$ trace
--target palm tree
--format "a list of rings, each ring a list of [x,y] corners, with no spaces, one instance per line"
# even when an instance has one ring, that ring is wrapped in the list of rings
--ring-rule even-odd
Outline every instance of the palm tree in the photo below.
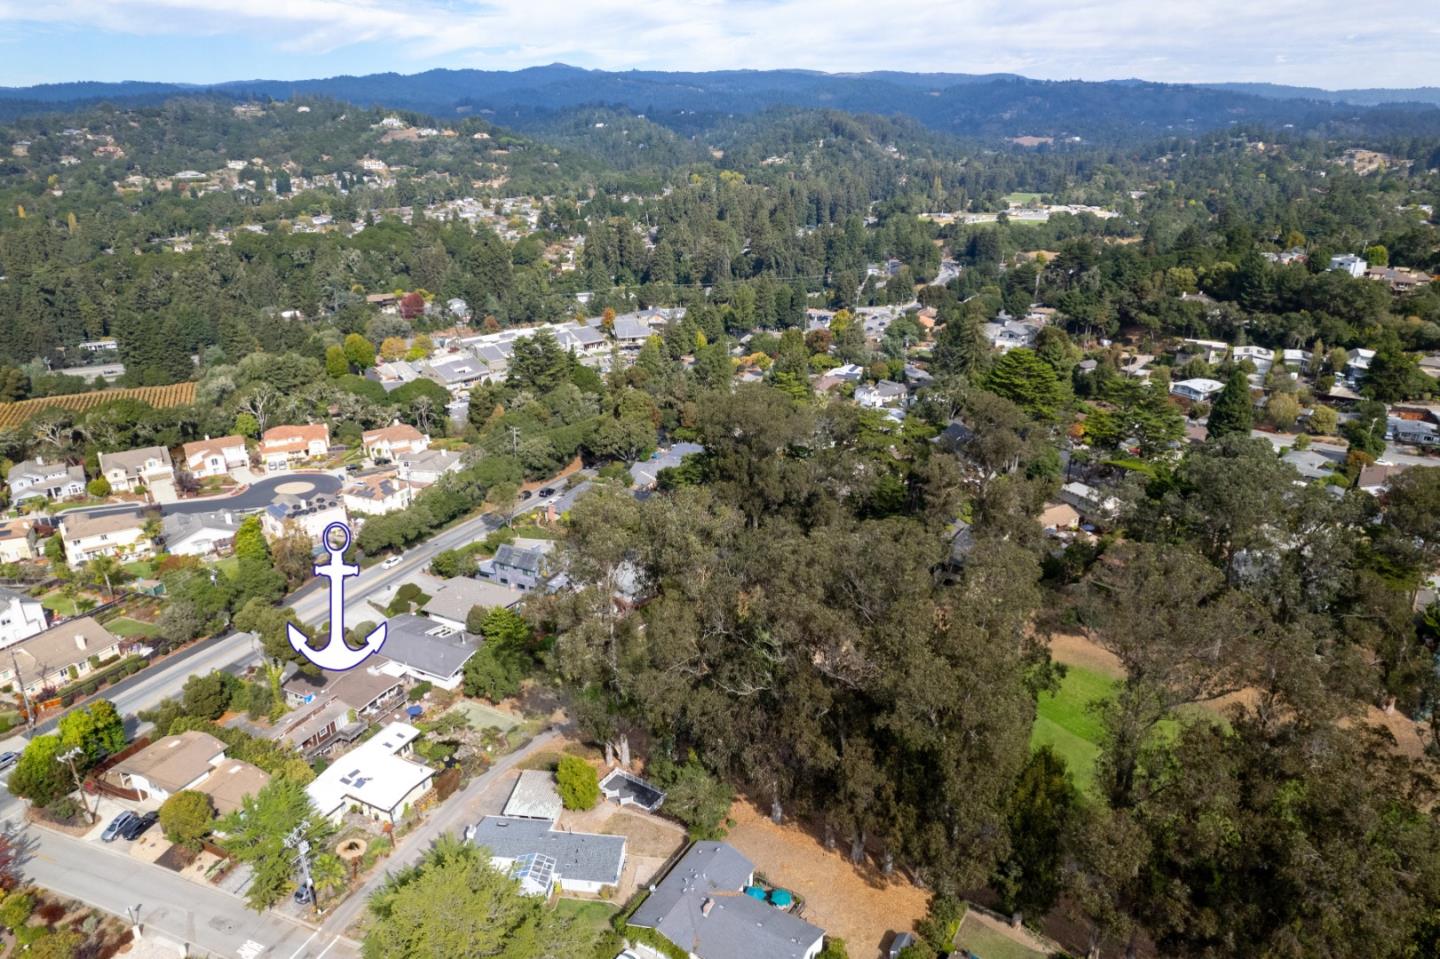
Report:
[[[107,555],[98,555],[87,563],[84,571],[87,582],[91,585],[104,588],[107,600],[113,600],[115,596],[115,585],[124,581],[129,574],[114,556]]]
[[[321,893],[342,889],[348,885],[347,871],[343,862],[335,855],[327,853],[316,856],[311,866],[310,876],[316,892],[317,905]]]

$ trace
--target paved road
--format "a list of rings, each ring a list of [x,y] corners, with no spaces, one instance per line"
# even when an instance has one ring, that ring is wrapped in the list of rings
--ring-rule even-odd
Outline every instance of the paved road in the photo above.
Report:
[[[1440,466],[1440,458],[1409,452],[1408,448],[1394,443],[1387,443],[1385,451],[1378,459],[1386,463],[1409,466]],[[1252,430],[1251,436],[1267,440],[1279,451],[1283,452],[1294,445],[1295,436],[1276,434],[1260,430]],[[1331,455],[1338,455],[1342,462],[1348,452],[1348,446],[1317,441],[1311,441],[1310,449]]]
[[[22,836],[27,853],[22,869],[37,884],[124,918],[127,909],[138,906],[142,927],[191,946],[192,954],[209,954],[240,959],[318,959],[322,956],[351,959],[358,954],[349,942],[269,912],[260,915],[250,911],[238,896],[182,878],[162,867],[142,865],[121,850],[28,825]]]
[[[158,507],[163,515],[190,514],[229,509],[239,512],[252,512],[262,510],[276,499],[281,489],[303,495],[318,493],[335,494],[344,482],[333,473],[315,472],[294,472],[268,476],[258,479],[240,493],[229,496],[182,500]],[[97,515],[121,512],[132,512],[141,507],[136,504],[119,504],[68,511]]]

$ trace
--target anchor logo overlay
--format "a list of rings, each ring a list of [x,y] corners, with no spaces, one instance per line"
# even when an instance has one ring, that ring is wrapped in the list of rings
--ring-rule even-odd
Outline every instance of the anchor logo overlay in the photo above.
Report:
[[[359,565],[345,564],[343,556],[351,541],[350,529],[345,524],[337,522],[327,525],[322,536],[322,542],[329,554],[328,564],[314,566],[315,574],[330,579],[330,597],[329,637],[325,645],[318,649],[309,645],[308,637],[292,624],[287,626],[288,638],[292,648],[323,670],[342,671],[356,667],[373,654],[379,652],[386,639],[387,625],[383,622],[366,637],[361,648],[353,649],[345,641],[344,618],[344,579],[360,575]]]

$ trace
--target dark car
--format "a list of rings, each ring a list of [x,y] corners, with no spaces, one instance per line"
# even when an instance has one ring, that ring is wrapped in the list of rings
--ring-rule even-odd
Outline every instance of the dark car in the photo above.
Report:
[[[555,495],[556,491],[555,487],[547,487],[540,490],[539,493],[540,497],[547,498]]]
[[[127,840],[133,841],[137,839],[147,831],[158,819],[158,812],[151,811],[134,817],[121,829],[120,834]]]
[[[12,751],[7,751],[0,754],[0,771],[8,769],[14,765],[18,761],[19,753]]]
[[[295,891],[293,895],[294,902],[299,905],[309,905],[313,900],[313,892],[311,888],[308,884],[301,884]]]
[[[533,494],[532,491],[526,490],[522,490],[519,494],[519,500],[524,501],[530,499]]]
[[[131,820],[137,818],[134,813],[127,810],[120,813],[106,828],[101,836],[102,842],[111,842],[118,837]]]

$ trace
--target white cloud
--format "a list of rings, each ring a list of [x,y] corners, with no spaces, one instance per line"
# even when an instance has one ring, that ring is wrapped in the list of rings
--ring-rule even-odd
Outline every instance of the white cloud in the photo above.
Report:
[[[792,67],[839,71],[882,69],[959,72],[1015,72],[1037,77],[1103,79],[1135,76],[1170,81],[1254,80],[1334,86],[1406,86],[1440,83],[1440,59],[1432,53],[1436,29],[1415,27],[1415,4],[1375,0],[1357,17],[1354,6],[1333,0],[1207,0],[1079,0],[1066,4],[1037,0],[886,0],[402,0],[56,0],[40,3],[0,0],[0,25],[58,24],[128,35],[222,36],[239,34],[298,57],[335,53],[359,44],[385,44],[413,67],[470,66],[503,69],[559,60],[592,67],[693,70]],[[306,75],[301,62],[292,76]],[[368,72],[363,61],[352,72]]]

